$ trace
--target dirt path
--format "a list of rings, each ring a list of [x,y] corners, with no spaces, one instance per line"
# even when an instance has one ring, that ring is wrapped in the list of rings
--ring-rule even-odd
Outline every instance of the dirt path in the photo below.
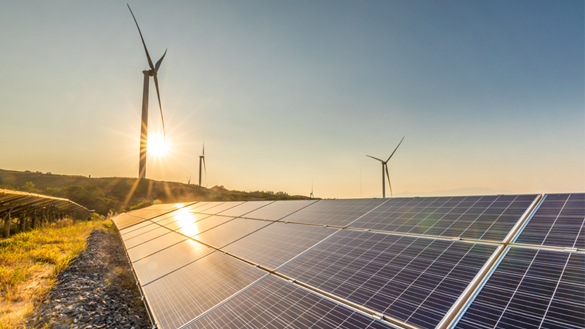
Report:
[[[43,303],[37,308],[28,322],[26,327],[41,328],[78,328],[121,328],[135,329],[152,327],[126,259],[123,247],[117,234],[111,230],[94,230],[87,239],[87,249],[78,256],[67,269],[63,270],[58,276],[54,286]]]

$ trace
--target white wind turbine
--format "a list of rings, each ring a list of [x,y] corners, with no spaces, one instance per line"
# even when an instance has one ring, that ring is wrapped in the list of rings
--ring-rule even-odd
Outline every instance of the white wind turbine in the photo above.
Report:
[[[382,164],[382,190],[383,194],[382,195],[384,199],[385,197],[385,173],[388,180],[391,196],[392,198],[392,191],[389,173],[387,164],[403,141],[405,136],[403,136],[403,137],[398,145],[386,161],[380,159],[369,155],[365,155],[376,160],[380,161]]]
[[[159,90],[157,74],[163,59],[166,54],[166,50],[160,59],[159,59],[154,66],[151,59],[137,21],[129,5],[127,4],[138,29],[149,65],[149,69],[143,71],[144,77],[143,91],[142,108],[141,127],[139,157],[139,178],[145,178],[146,174],[147,143],[148,137],[148,110],[149,88],[150,77],[153,76],[160,109],[163,131],[163,137],[165,134],[165,129]]]

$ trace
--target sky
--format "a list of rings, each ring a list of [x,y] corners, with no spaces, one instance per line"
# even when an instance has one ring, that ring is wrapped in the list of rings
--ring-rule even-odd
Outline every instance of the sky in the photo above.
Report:
[[[584,1],[571,1],[391,1],[128,1],[140,25],[147,46],[154,62],[168,49],[158,74],[165,123],[167,152],[164,156],[148,155],[147,178],[196,184],[203,141],[205,146],[207,176],[202,185],[249,191],[281,191],[324,198],[369,198],[382,196],[381,164],[365,155],[386,159],[404,135],[405,140],[389,162],[393,196],[585,192],[585,136]],[[99,177],[137,177],[143,73],[148,66],[140,38],[125,1],[10,1],[0,2],[0,168]],[[163,132],[154,86],[151,81],[149,135]]]

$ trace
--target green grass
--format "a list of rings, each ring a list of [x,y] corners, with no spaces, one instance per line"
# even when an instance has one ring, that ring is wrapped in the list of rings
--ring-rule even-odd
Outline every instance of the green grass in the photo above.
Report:
[[[33,310],[35,303],[39,302],[52,287],[58,273],[69,265],[70,261],[85,249],[85,240],[94,229],[111,229],[112,223],[108,220],[95,220],[74,222],[70,220],[65,220],[34,230],[17,234],[7,239],[0,240],[0,329],[22,327],[24,319]]]

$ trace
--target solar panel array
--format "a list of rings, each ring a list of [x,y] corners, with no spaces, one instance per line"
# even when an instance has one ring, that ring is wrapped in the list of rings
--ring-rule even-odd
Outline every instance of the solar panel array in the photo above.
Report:
[[[384,199],[226,202],[205,202],[177,205],[159,205],[121,215],[114,219],[127,250],[129,258],[155,324],[160,328],[465,328],[585,328],[585,253],[583,242],[585,219],[585,194],[515,195]]]

